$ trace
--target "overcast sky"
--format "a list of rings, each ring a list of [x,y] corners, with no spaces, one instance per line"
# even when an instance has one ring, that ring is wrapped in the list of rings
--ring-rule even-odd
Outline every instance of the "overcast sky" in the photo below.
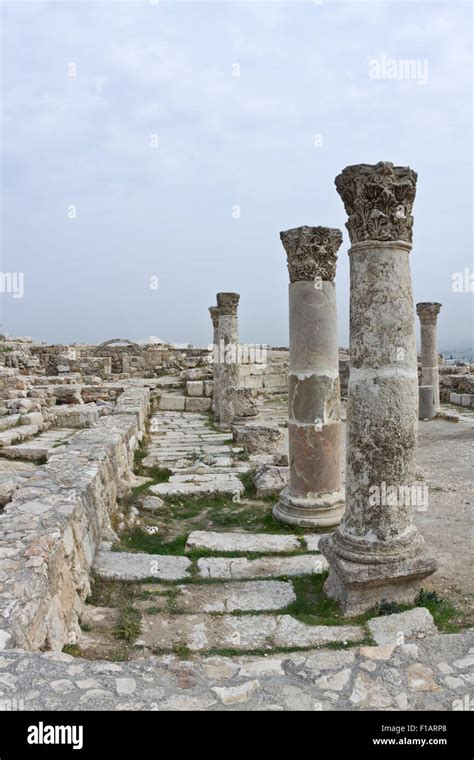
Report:
[[[415,301],[440,301],[439,336],[441,349],[468,346],[472,341],[472,294],[452,291],[452,273],[472,270],[472,201],[471,4],[467,2],[287,2],[156,2],[152,1],[2,2],[3,73],[2,272],[24,272],[24,297],[1,294],[3,331],[53,342],[97,342],[116,337],[139,339],[154,335],[172,341],[206,344],[212,339],[208,309],[221,289],[241,292],[240,329],[242,341],[288,344],[287,269],[279,231],[306,224],[339,227],[344,233],[337,273],[340,345],[348,345],[348,238],[343,207],[333,180],[345,165],[388,160],[418,171],[412,268]],[[418,60],[420,75],[411,79],[371,79],[369,62],[383,58]]]

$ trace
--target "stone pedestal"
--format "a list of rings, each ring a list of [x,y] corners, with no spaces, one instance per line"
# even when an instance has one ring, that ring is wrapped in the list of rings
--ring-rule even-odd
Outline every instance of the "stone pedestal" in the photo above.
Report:
[[[219,415],[219,402],[218,398],[219,382],[219,354],[218,349],[219,333],[218,329],[219,321],[219,310],[217,306],[211,306],[209,309],[213,327],[213,343],[212,350],[213,372],[213,395],[211,409],[217,419]]]
[[[437,343],[437,319],[441,308],[441,304],[433,302],[434,303],[418,303],[416,306],[416,311],[420,320],[421,330],[421,386],[433,386],[436,412],[439,410],[440,403],[439,386],[439,367]]]
[[[435,394],[433,386],[429,385],[430,386],[419,386],[419,412],[418,414],[419,420],[430,420],[436,417],[437,411]]]
[[[232,400],[234,390],[239,387],[239,376],[238,349],[239,345],[237,312],[240,295],[235,293],[222,292],[217,294],[217,305],[219,310],[218,331],[219,371],[218,385],[219,425],[222,430],[231,430],[233,415],[233,407]]]
[[[338,600],[345,615],[360,614],[383,600],[412,603],[421,587],[421,581],[436,570],[436,563],[428,555],[422,538],[412,521],[411,488],[415,481],[415,461],[417,437],[418,389],[414,315],[409,262],[413,219],[411,212],[416,190],[417,174],[410,169],[382,162],[375,166],[361,165],[347,167],[335,180],[349,218],[351,290],[350,301],[350,335],[351,367],[348,394],[346,474],[346,510],[340,526],[333,534],[322,537],[319,547],[331,566],[325,588],[328,595]],[[383,497],[390,487],[390,499]]]
[[[336,229],[307,226],[282,232],[280,236],[287,254],[290,279],[289,294],[290,345],[289,350],[289,455],[290,477],[289,486],[282,492],[273,512],[275,518],[285,523],[308,527],[334,526],[339,523],[344,510],[344,497],[341,485],[341,446],[340,393],[338,363],[338,345],[335,290],[333,281],[335,276],[337,253],[342,241],[342,233]]]

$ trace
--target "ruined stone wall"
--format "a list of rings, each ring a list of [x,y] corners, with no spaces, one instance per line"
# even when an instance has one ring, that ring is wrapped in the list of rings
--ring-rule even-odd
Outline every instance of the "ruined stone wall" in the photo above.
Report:
[[[259,363],[241,364],[240,369],[241,384],[245,388],[251,388],[258,392],[273,393],[287,393],[287,383],[289,354],[288,347],[268,348],[265,363]],[[347,396],[350,362],[349,356],[346,350],[339,349],[339,365],[341,392],[341,396]]]
[[[442,402],[449,402],[466,407],[474,408],[474,366],[447,366],[440,368],[440,397]]]
[[[74,642],[79,629],[78,620],[90,589],[89,580],[90,567],[100,541],[113,538],[111,519],[116,509],[116,500],[119,489],[126,491],[132,476],[133,452],[144,431],[144,426],[149,407],[149,389],[128,389],[119,397],[113,414],[103,418],[93,427],[77,433],[71,443],[51,456],[47,464],[14,493],[12,500],[0,515],[0,648],[20,647],[29,650],[61,650],[65,644]]]

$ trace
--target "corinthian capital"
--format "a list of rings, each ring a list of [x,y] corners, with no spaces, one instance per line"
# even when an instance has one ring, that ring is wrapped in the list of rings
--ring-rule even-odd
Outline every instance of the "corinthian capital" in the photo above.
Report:
[[[216,306],[211,306],[213,307],[209,307],[209,311],[211,318],[214,329],[218,326],[219,317],[220,311],[218,307]]]
[[[342,242],[342,233],[337,229],[322,227],[313,227],[303,226],[298,228],[291,229],[280,233],[280,238],[287,254],[288,267],[290,282],[303,281],[311,281],[319,278],[324,281],[333,281],[335,277],[337,253]]]
[[[436,324],[438,315],[441,308],[441,304],[436,302],[421,302],[416,305],[416,312],[419,317],[421,322],[425,324]]]
[[[217,306],[219,310],[220,315],[229,315],[236,316],[240,297],[239,293],[227,292],[221,292],[217,294]]]
[[[366,241],[403,241],[411,243],[413,222],[412,209],[416,191],[417,173],[408,167],[398,167],[389,162],[380,162],[375,165],[360,164],[346,167],[335,179],[336,188],[343,201],[348,218],[346,225],[349,232],[351,243]]]

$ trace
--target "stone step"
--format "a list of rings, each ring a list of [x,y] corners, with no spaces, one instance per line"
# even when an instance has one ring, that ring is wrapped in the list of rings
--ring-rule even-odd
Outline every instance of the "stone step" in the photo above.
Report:
[[[156,445],[160,446],[164,444],[168,444],[175,445],[177,442],[189,445],[199,444],[203,442],[210,443],[221,443],[224,441],[229,441],[232,437],[227,433],[220,434],[214,433],[195,433],[191,436],[186,436],[183,442],[183,433],[181,432],[175,434],[167,433],[160,434],[152,429],[150,431],[152,435],[152,446]]]
[[[243,473],[248,472],[252,467],[245,463],[240,463],[231,467],[225,466],[211,466],[204,463],[197,466],[190,461],[183,458],[177,461],[171,460],[164,460],[160,461],[161,468],[171,469],[175,475],[202,475],[211,473],[215,475],[225,475]]]
[[[168,482],[151,486],[149,490],[154,494],[162,497],[167,496],[217,494],[217,493],[227,495],[242,494],[244,490],[244,486],[240,480],[232,474],[226,475],[213,474],[199,475],[173,475]]]
[[[13,462],[6,459],[0,459],[0,508],[9,502],[14,492],[20,487],[26,484],[30,477],[34,475],[38,468],[30,462]]]
[[[159,402],[159,408],[164,411],[184,411],[185,407],[186,397],[183,395],[163,393],[160,397]]]
[[[319,539],[318,535],[310,535],[299,538],[291,535],[264,534],[229,532],[199,531],[193,531],[188,537],[185,550],[202,549],[219,552],[241,552],[280,553],[300,551],[305,543],[307,548],[311,547],[310,551],[317,551]]]
[[[180,646],[186,646],[192,651],[204,651],[214,649],[231,649],[241,651],[281,648],[302,648],[317,647],[337,642],[343,643],[361,641],[366,636],[362,626],[314,626],[303,623],[288,615],[217,615],[200,615],[176,614],[166,615],[160,614],[153,616],[146,616],[143,620],[142,634],[134,644],[152,649],[170,651]]]
[[[6,415],[0,418],[0,431],[4,431],[12,428],[18,425],[20,422],[21,415],[17,414]]]
[[[225,579],[266,578],[318,574],[324,572],[328,567],[326,559],[319,555],[304,554],[296,556],[282,557],[265,557],[251,560],[244,557],[233,558],[223,557],[210,557],[200,558],[197,562],[200,578]]]
[[[227,582],[212,584],[203,584],[181,585],[176,588],[176,596],[172,598],[175,610],[188,613],[212,613],[219,614],[237,611],[267,611],[282,610],[295,600],[296,596],[291,582],[270,580],[266,581],[251,581]],[[155,605],[155,597],[151,597],[145,602],[140,603],[143,610]],[[167,597],[155,596],[162,610],[161,604]]]
[[[170,581],[185,579],[191,566],[191,561],[187,557],[160,555],[155,555],[140,553],[113,552],[102,548],[96,555],[93,565],[94,571],[102,578],[114,580],[138,581],[153,578]]]
[[[64,428],[87,428],[92,426],[98,422],[99,418],[99,410],[95,403],[90,404],[81,404],[79,405],[67,404],[54,407],[53,418],[54,423],[57,427]]]
[[[67,440],[78,431],[75,429],[62,428],[57,430],[48,430],[38,435],[31,440],[14,445],[4,447],[1,451],[2,455],[10,459],[22,459],[32,461],[45,457],[48,459],[52,454],[57,453],[67,444]]]
[[[0,446],[3,454],[6,447],[9,447],[34,436],[40,431],[38,425],[19,425],[21,426],[11,428],[0,433]]]
[[[219,442],[208,442],[204,440],[194,442],[188,445],[186,441],[181,441],[174,444],[167,442],[157,443],[152,441],[148,448],[149,456],[156,456],[160,457],[167,456],[174,456],[186,454],[191,455],[194,453],[202,453],[202,452],[229,456],[232,451],[232,446]]]
[[[168,390],[171,389],[180,389],[184,388],[184,379],[174,376],[164,376],[160,378],[156,378],[155,387],[160,389],[165,388]]]

